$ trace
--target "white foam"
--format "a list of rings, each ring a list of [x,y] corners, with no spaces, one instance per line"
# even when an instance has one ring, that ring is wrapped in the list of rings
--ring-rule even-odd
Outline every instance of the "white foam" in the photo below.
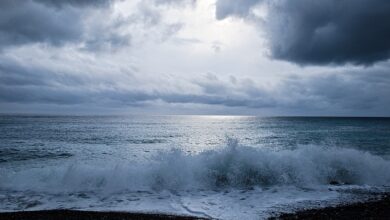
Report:
[[[1,169],[0,192],[1,210],[60,208],[165,212],[207,216],[226,219],[251,218],[255,216],[263,216],[279,207],[294,206],[301,202],[339,200],[341,195],[352,194],[350,189],[372,190],[387,186],[390,182],[390,161],[362,151],[340,148],[328,148],[316,146],[303,146],[293,150],[282,150],[258,149],[246,146],[239,146],[235,140],[230,140],[227,147],[219,150],[211,150],[193,155],[177,150],[161,152],[150,161],[115,164],[103,164],[90,165],[71,163],[53,167],[32,168],[12,172],[8,169]],[[346,183],[341,186],[329,186],[330,182]]]

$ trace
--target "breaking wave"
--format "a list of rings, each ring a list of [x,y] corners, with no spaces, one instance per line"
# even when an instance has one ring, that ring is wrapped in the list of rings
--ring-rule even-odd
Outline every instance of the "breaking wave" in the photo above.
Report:
[[[291,185],[300,187],[333,184],[344,184],[378,186],[387,186],[390,182],[390,161],[378,156],[352,149],[312,146],[302,146],[292,150],[280,150],[262,149],[239,145],[235,139],[229,139],[226,147],[219,150],[210,150],[197,154],[191,155],[179,150],[173,150],[165,152],[161,152],[150,161],[144,162],[121,164],[89,165],[73,163],[59,167],[43,168],[31,168],[26,170],[11,172],[1,169],[0,189],[47,191],[53,192],[102,190],[106,191],[175,190],[183,190],[200,189],[211,190],[229,188],[266,187]]]

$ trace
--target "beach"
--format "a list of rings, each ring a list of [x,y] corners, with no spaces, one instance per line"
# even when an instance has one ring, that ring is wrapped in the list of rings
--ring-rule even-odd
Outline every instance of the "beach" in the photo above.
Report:
[[[293,213],[287,213],[279,215],[275,217],[269,218],[273,220],[280,219],[284,220],[301,219],[390,219],[390,198],[389,193],[385,195],[380,197],[381,198],[373,199],[368,201],[349,204],[340,205],[333,207],[329,207],[317,209],[311,209],[303,210]]]
[[[390,194],[386,194],[373,199],[363,202],[348,204],[344,204],[332,207],[319,208],[315,209],[300,210],[294,213],[282,213],[269,218],[269,220],[275,220],[279,219],[283,220],[300,219],[390,219]],[[47,220],[51,219],[64,220],[133,220],[184,220],[209,219],[192,216],[186,216],[150,213],[139,213],[117,212],[89,211],[69,210],[46,210],[42,211],[32,211],[12,212],[0,213],[0,220],[19,220],[32,219]],[[263,219],[260,216],[259,219]]]
[[[47,210],[43,211],[36,211],[16,212],[0,213],[0,220],[22,220],[26,219],[47,220],[53,219],[62,220],[153,220],[188,220],[203,219],[205,218],[186,216],[169,215],[163,214],[157,214],[137,213],[115,212],[109,212],[87,211],[65,210]]]

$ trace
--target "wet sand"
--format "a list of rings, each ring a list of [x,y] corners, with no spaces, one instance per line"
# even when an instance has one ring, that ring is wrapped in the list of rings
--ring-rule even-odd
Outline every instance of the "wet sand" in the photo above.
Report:
[[[300,219],[321,219],[325,220],[332,219],[336,220],[340,219],[345,220],[353,219],[390,220],[390,195],[385,195],[380,198],[364,202],[341,205],[334,207],[330,207],[315,209],[302,210],[294,213],[286,213],[270,218],[270,220],[274,220],[279,219],[283,220]],[[180,216],[160,214],[138,213],[116,212],[77,211],[75,210],[46,210],[44,211],[30,211],[16,212],[0,213],[0,220],[49,220],[53,219],[60,220],[184,220],[207,219],[203,218],[188,216]]]
[[[334,207],[329,207],[317,209],[311,209],[299,211],[295,213],[290,213],[282,214],[276,217],[270,218],[271,219],[279,219],[283,220],[302,219],[304,220],[309,219],[321,219],[326,220],[330,219],[339,220],[355,220],[359,219],[384,220],[390,220],[390,195],[384,195],[383,197],[369,201],[342,205]]]
[[[16,212],[0,213],[0,220],[186,220],[205,219],[203,218],[187,216],[180,216],[157,214],[136,213],[116,212],[104,212],[86,211],[64,210],[48,210],[46,211],[30,211]]]

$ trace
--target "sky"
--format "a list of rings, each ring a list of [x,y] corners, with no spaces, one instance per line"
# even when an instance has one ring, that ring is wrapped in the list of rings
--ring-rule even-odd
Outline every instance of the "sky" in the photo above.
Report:
[[[279,116],[390,116],[390,1],[384,0],[142,0],[1,0],[0,5],[0,113],[63,114],[205,114]]]

